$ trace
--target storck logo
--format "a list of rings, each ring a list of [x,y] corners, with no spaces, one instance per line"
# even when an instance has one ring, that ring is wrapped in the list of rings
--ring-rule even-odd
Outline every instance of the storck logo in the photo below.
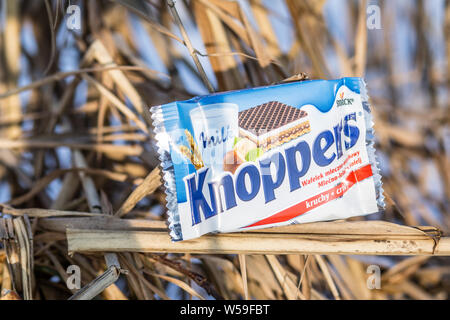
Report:
[[[285,179],[289,181],[290,193],[301,188],[300,179],[308,173],[312,160],[320,167],[325,167],[343,156],[344,152],[352,148],[357,142],[361,131],[351,122],[356,123],[356,112],[348,114],[331,130],[326,130],[318,134],[311,146],[303,140],[281,152],[272,152],[257,162],[250,162],[242,164],[234,174],[226,172],[219,180],[209,182],[205,185],[205,181],[209,168],[203,168],[184,179],[189,198],[193,226],[202,222],[201,210],[205,219],[208,219],[237,206],[237,198],[245,202],[251,201],[262,191],[266,204],[276,199],[274,191],[282,185]],[[276,180],[271,173],[271,166],[276,168]],[[204,187],[208,188],[209,194],[208,200],[204,193]],[[333,150],[332,154],[326,156],[328,150]],[[297,154],[300,155],[301,163],[297,161]],[[223,193],[219,192],[220,187],[224,188]]]
[[[335,101],[338,107],[342,106],[351,105],[353,104],[354,100],[353,98],[344,98],[344,92],[341,92],[339,95],[339,99]]]

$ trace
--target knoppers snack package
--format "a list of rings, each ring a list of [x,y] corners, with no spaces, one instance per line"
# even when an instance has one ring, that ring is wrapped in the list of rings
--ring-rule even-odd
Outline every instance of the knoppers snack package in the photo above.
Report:
[[[364,81],[359,78],[345,78],[337,80],[313,80],[219,93],[196,97],[186,101],[175,102],[151,108],[158,150],[162,166],[166,191],[170,233],[174,241],[190,239],[212,232],[231,232],[301,223],[339,219],[365,215],[377,212],[384,207],[384,202],[381,178],[375,157],[373,123]]]

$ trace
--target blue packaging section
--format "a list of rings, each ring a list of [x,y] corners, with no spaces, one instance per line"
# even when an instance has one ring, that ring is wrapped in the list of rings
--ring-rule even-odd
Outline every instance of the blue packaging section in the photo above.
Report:
[[[185,101],[169,103],[161,107],[165,130],[171,136],[170,153],[174,167],[175,180],[177,197],[178,204],[187,201],[183,177],[196,171],[194,166],[186,161],[184,157],[173,149],[173,145],[188,145],[185,137],[181,132],[185,129],[193,131],[192,123],[188,113],[196,107],[206,105],[218,103],[233,103],[239,105],[239,111],[245,110],[272,100],[276,100],[296,108],[300,108],[305,105],[313,105],[322,112],[328,112],[331,108],[335,100],[338,90],[344,85],[354,92],[359,94],[361,91],[361,79],[352,77],[335,80],[313,80],[240,90],[212,94],[204,96],[199,96]]]

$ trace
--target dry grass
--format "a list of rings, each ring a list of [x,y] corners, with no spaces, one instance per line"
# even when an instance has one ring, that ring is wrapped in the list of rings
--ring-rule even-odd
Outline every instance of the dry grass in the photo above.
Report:
[[[1,299],[157,299],[181,298],[268,299],[448,299],[450,271],[448,258],[431,255],[449,255],[448,233],[450,228],[449,92],[450,84],[450,1],[445,2],[443,25],[435,26],[423,0],[413,1],[411,5],[399,9],[413,39],[408,52],[411,64],[407,71],[400,71],[394,35],[398,33],[393,7],[398,5],[382,2],[382,30],[368,30],[365,26],[367,1],[348,1],[339,11],[347,17],[347,29],[341,34],[325,19],[324,11],[331,1],[291,0],[279,1],[279,8],[267,7],[268,1],[178,0],[178,12],[164,1],[152,0],[82,1],[82,32],[68,32],[63,18],[68,1],[22,1],[8,0],[1,3],[5,18],[0,37],[0,199],[0,271]],[[270,84],[303,72],[311,78],[335,78],[343,76],[366,76],[371,95],[387,204],[386,212],[372,218],[394,223],[363,221],[320,223],[285,229],[206,237],[176,246],[169,241],[165,226],[164,200],[148,107],[191,97],[195,87],[202,86],[203,93]],[[366,268],[373,264],[381,266],[381,290],[368,290]],[[65,271],[70,264],[81,267],[81,291],[68,289],[65,282],[70,275]],[[439,56],[429,38],[437,26],[442,32],[443,51]],[[78,56],[74,70],[62,69],[70,51]],[[292,42],[274,27],[275,22],[288,27],[293,37]],[[149,39],[156,50],[149,55],[141,45]],[[156,59],[162,62],[164,73],[148,67]],[[34,39],[35,48],[21,38],[21,32]],[[143,28],[137,36],[132,20],[139,21]],[[27,85],[19,86],[19,77],[27,77]],[[429,225],[434,227],[410,228],[396,224],[411,226]],[[374,255],[381,255],[413,255],[407,258]],[[290,41],[290,48],[283,50],[285,41]]]

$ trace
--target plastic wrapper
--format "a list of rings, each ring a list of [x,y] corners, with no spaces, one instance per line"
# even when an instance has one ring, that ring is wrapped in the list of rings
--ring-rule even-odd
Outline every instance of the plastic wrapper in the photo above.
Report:
[[[359,78],[344,78],[337,80],[313,80],[219,93],[196,97],[186,101],[176,102],[151,108],[158,150],[162,166],[169,220],[170,235],[174,241],[192,239],[211,232],[232,232],[310,222],[342,219],[376,213],[385,207],[381,179],[375,155],[373,124],[365,82]]]

